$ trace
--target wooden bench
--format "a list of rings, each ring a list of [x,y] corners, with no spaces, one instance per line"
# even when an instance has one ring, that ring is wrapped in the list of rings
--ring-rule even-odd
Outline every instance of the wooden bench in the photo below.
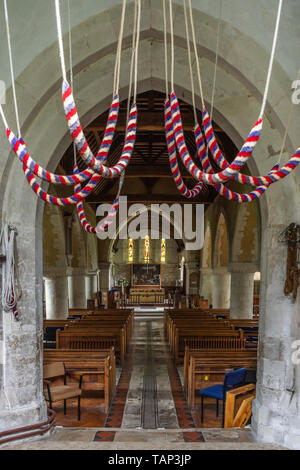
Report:
[[[245,349],[245,341],[242,331],[232,331],[225,329],[214,330],[214,329],[205,330],[201,328],[192,327],[190,328],[175,328],[175,336],[172,345],[172,350],[174,357],[176,363],[182,363],[184,356],[186,345],[194,349]]]
[[[90,370],[102,363],[104,359],[108,359],[109,387],[108,401],[114,395],[116,386],[116,362],[114,348],[103,350],[87,350],[81,349],[77,350],[73,349],[56,349],[44,350],[43,364],[45,365],[57,362],[63,362],[68,370]]]
[[[87,317],[78,321],[68,325],[68,327],[90,327],[101,328],[102,326],[117,325],[124,328],[126,333],[126,342],[128,343],[132,333],[133,329],[133,323],[132,319],[125,316],[113,316],[115,317],[102,316],[92,315],[94,316]]]
[[[235,331],[234,327],[229,325],[225,325],[222,321],[200,321],[196,319],[190,319],[187,321],[179,319],[175,321],[171,321],[168,326],[167,333],[167,338],[171,346],[171,350],[174,346],[174,342],[176,337],[176,330],[179,330],[183,328],[187,329],[191,329],[191,328],[199,330],[201,329],[204,331],[210,331],[208,330],[219,331],[233,332]]]
[[[176,327],[178,325],[188,326],[191,325],[205,326],[205,324],[212,326],[216,328],[223,327],[234,329],[235,328],[231,327],[222,320],[217,320],[205,312],[201,312],[201,315],[195,312],[187,315],[174,314],[176,315],[171,314],[167,314],[165,317],[164,328],[165,326],[165,333],[168,341],[171,342],[172,334],[173,336],[173,331]]]
[[[100,320],[80,321],[80,322],[67,325],[63,330],[68,331],[90,330],[100,334],[104,328],[110,328],[124,331],[124,338],[126,345],[126,351],[128,346],[131,335],[131,328],[129,323],[115,319],[116,320],[104,319],[98,319]]]
[[[220,364],[223,368],[225,361],[229,361],[232,365],[232,361],[237,360],[239,364],[241,359],[243,360],[248,358],[253,359],[257,362],[257,350],[243,350],[239,351],[233,350],[224,350],[220,351],[216,350],[205,350],[191,349],[190,347],[186,346],[184,358],[184,390],[187,391],[188,375],[188,370],[190,362],[190,357],[193,356],[197,358],[202,360],[203,365],[206,370],[211,367],[215,369],[220,369]]]
[[[69,331],[63,331],[57,330],[56,339],[56,349],[90,349],[105,350],[114,347],[117,361],[122,364],[125,358],[126,346],[124,339],[124,334],[119,330],[114,332],[110,329],[104,329],[99,333],[91,332],[87,331],[83,332]]]
[[[243,350],[246,346],[246,340],[243,329],[238,327],[227,320],[215,318],[210,312],[206,311],[186,309],[186,310],[164,311],[165,333],[168,343],[177,363],[180,363],[183,359],[185,347],[188,346],[194,349],[217,349],[230,350],[228,349]]]
[[[223,381],[224,375],[227,371],[237,368],[245,367],[249,370],[256,370],[257,362],[257,355],[256,351],[245,351],[203,351],[199,352],[193,351],[189,351],[184,362],[184,387],[187,397],[188,404],[192,409],[195,405],[196,391],[208,386],[214,383]]]
[[[164,313],[164,325],[165,331],[167,335],[171,325],[175,323],[181,321],[186,323],[187,325],[190,321],[213,322],[216,324],[223,321],[224,326],[224,320],[215,318],[209,311],[186,309],[188,310],[176,310],[171,311],[165,310]]]
[[[246,339],[247,340],[252,337],[254,338],[255,337],[257,342],[258,338],[258,334],[259,324],[258,320],[254,319],[230,319],[228,322],[236,329],[241,329],[244,331],[244,335]]]

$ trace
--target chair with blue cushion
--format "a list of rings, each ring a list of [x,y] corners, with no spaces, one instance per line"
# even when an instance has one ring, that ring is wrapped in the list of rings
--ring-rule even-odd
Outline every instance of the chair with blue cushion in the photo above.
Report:
[[[201,422],[203,423],[204,414],[203,411],[204,397],[216,398],[216,417],[219,413],[219,400],[222,400],[222,427],[224,427],[225,404],[227,391],[231,390],[240,386],[244,385],[246,376],[247,368],[241,368],[225,373],[223,384],[217,384],[200,390],[201,400]]]

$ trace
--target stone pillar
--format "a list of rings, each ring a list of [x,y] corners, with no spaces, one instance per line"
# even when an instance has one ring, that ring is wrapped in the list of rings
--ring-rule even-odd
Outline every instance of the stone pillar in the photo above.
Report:
[[[48,271],[44,273],[45,302],[46,310],[46,319],[67,318],[69,305],[68,304],[68,279],[65,270],[61,272],[48,272]]]
[[[69,303],[69,308],[87,308],[86,296],[85,279],[85,270],[80,268],[70,268],[68,275],[68,281]]]
[[[300,296],[299,287],[296,300],[292,300],[292,295],[285,295],[283,291],[286,275],[287,245],[278,242],[278,235],[287,227],[282,225],[269,226],[262,231],[261,288],[260,303],[258,359],[256,397],[252,405],[253,413],[251,424],[257,442],[270,442],[288,447],[292,449],[300,449],[300,323]]]
[[[93,281],[93,294],[95,297],[98,292],[99,290],[99,279],[100,273],[101,272],[97,271],[94,276]]]
[[[86,300],[91,299],[93,299],[95,296],[95,280],[96,274],[93,272],[89,272],[85,274],[85,288]]]
[[[207,300],[208,300],[208,305],[209,307],[212,303],[212,269],[210,268],[201,268],[200,271],[201,272],[200,277],[200,296]]]
[[[238,319],[253,319],[253,300],[254,278],[254,274],[257,270],[257,267],[251,263],[231,263],[228,267],[231,274],[230,310],[230,317]]]
[[[108,263],[100,263],[99,269],[100,273],[100,277],[99,275],[100,281],[100,291],[107,291],[109,288],[109,274],[110,264]]]
[[[47,406],[43,394],[43,376],[42,372],[43,362],[42,352],[43,348],[43,310],[42,299],[43,277],[42,263],[35,260],[42,260],[42,240],[40,226],[33,216],[34,209],[24,216],[28,207],[34,208],[34,200],[26,203],[22,199],[11,206],[10,215],[10,222],[18,228],[17,243],[18,259],[22,261],[19,268],[20,281],[22,294],[18,302],[19,322],[14,319],[12,312],[7,312],[0,306],[1,323],[0,350],[0,431],[41,423],[47,419]],[[20,213],[14,214],[13,208],[19,209]],[[24,214],[21,218],[19,214]],[[38,231],[35,224],[37,223]]]
[[[227,269],[227,267],[220,267],[218,268],[214,268],[212,274],[212,302],[213,308],[217,308],[230,309],[230,274]]]

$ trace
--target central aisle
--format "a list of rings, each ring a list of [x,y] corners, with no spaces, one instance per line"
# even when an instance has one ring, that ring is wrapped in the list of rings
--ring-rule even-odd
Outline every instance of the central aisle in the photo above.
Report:
[[[121,428],[133,428],[156,429],[160,428],[169,429],[179,428],[169,377],[167,358],[167,347],[165,343],[163,331],[163,319],[153,319],[150,317],[143,317],[135,319],[134,341],[134,349],[130,383]]]

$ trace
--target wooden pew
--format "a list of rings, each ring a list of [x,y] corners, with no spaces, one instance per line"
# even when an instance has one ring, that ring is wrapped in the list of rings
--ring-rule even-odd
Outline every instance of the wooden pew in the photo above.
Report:
[[[233,350],[222,351],[214,350],[202,350],[192,349],[187,346],[185,350],[184,361],[184,390],[187,391],[188,375],[188,370],[191,356],[197,357],[198,359],[202,359],[203,366],[207,368],[211,366],[219,369],[221,363],[223,367],[226,360],[230,362],[235,361],[236,357],[240,364],[240,359],[249,358],[257,360],[257,350],[243,350],[239,351]]]
[[[44,332],[46,329],[67,328],[74,327],[79,325],[82,326],[92,326],[92,322],[98,320],[98,326],[95,324],[96,329],[100,328],[101,322],[103,323],[115,325],[119,322],[120,325],[124,325],[126,330],[126,340],[128,344],[128,342],[133,330],[134,322],[134,311],[130,310],[126,311],[120,309],[118,310],[110,310],[95,312],[89,310],[86,315],[76,319],[62,319],[44,320]],[[99,333],[101,331],[96,331]]]
[[[56,348],[59,349],[107,349],[114,347],[117,360],[122,364],[125,358],[126,348],[124,335],[124,331],[113,331],[110,328],[106,329],[102,328],[100,333],[93,331],[65,331],[57,330],[56,337]]]
[[[230,331],[222,330],[218,331],[208,330],[207,331],[200,329],[190,328],[192,329],[180,329],[176,330],[174,349],[174,357],[176,363],[182,363],[184,357],[184,353],[186,345],[199,349],[228,349],[241,350],[245,349],[245,341],[242,331]]]
[[[82,319],[71,325],[77,325],[84,326],[93,325],[97,326],[97,322],[100,328],[102,324],[116,324],[118,323],[126,328],[126,333],[129,339],[133,331],[134,321],[134,316],[132,315],[129,316],[125,314],[119,314],[119,313],[112,316],[104,315],[98,315],[94,314],[90,316],[82,318]]]
[[[186,309],[187,310],[164,311],[165,333],[170,346],[170,350],[174,354],[175,360],[178,363],[182,361],[184,354],[185,346],[187,345],[195,349],[234,349],[241,350],[245,348],[246,342],[243,329],[239,329],[229,321],[215,318],[210,312],[202,310]]]
[[[230,310],[228,309],[221,309],[211,308],[213,309],[208,309],[208,311],[212,316],[216,317],[220,316],[225,317],[228,319],[230,318]]]
[[[167,339],[170,345],[170,349],[174,355],[177,362],[183,357],[184,351],[184,336],[191,337],[191,335],[195,341],[197,336],[203,345],[199,344],[199,348],[236,348],[240,349],[245,347],[245,343],[242,330],[240,331],[235,331],[234,326],[226,323],[225,321],[207,317],[205,314],[198,317],[193,314],[181,317],[178,313],[175,316],[171,314],[166,316],[166,333]]]
[[[244,335],[246,339],[246,348],[248,343],[247,344],[248,339],[254,341],[254,345],[258,340],[258,333],[259,323],[257,319],[231,319],[230,318],[229,323],[234,326],[235,329],[242,329],[244,333]]]
[[[122,362],[128,349],[129,343],[129,337],[125,327],[118,324],[107,323],[101,322],[101,326],[94,323],[85,326],[81,325],[75,326],[76,325],[71,325],[63,330],[77,336],[79,334],[89,335],[93,337],[96,335],[100,336],[111,335],[115,336],[120,338],[120,348],[115,348],[118,353],[120,352],[120,357],[118,354],[118,357]],[[122,354],[123,359],[121,359]]]
[[[54,349],[44,350],[43,359],[44,364],[61,361],[68,365],[72,362],[79,363],[82,369],[86,364],[88,368],[91,361],[92,363],[103,360],[103,358],[108,358],[109,362],[110,370],[110,384],[111,395],[113,395],[115,391],[116,385],[116,361],[114,347],[110,347],[112,348],[100,350],[68,349]]]
[[[184,388],[186,393],[189,406],[193,408],[195,405],[195,399],[196,391],[217,382],[222,384],[225,372],[235,368],[244,367],[250,370],[256,370],[257,362],[257,351],[248,350],[238,351],[191,351],[187,348],[185,356],[184,367]]]
[[[80,319],[71,323],[66,326],[65,331],[82,332],[88,332],[88,330],[93,333],[101,334],[105,330],[111,329],[118,334],[120,329],[124,338],[125,346],[125,352],[127,351],[131,334],[133,327],[131,319],[127,314],[121,314],[117,314],[112,316],[102,315],[94,315]]]
[[[107,413],[116,387],[116,372],[114,351],[112,348],[104,351],[76,350],[48,350],[44,352],[44,365],[60,362],[64,363],[68,375],[76,381],[82,380],[83,385],[83,389],[103,390],[104,396],[105,413]],[[93,376],[97,376],[97,380],[90,381]],[[85,381],[86,376],[89,380]]]

